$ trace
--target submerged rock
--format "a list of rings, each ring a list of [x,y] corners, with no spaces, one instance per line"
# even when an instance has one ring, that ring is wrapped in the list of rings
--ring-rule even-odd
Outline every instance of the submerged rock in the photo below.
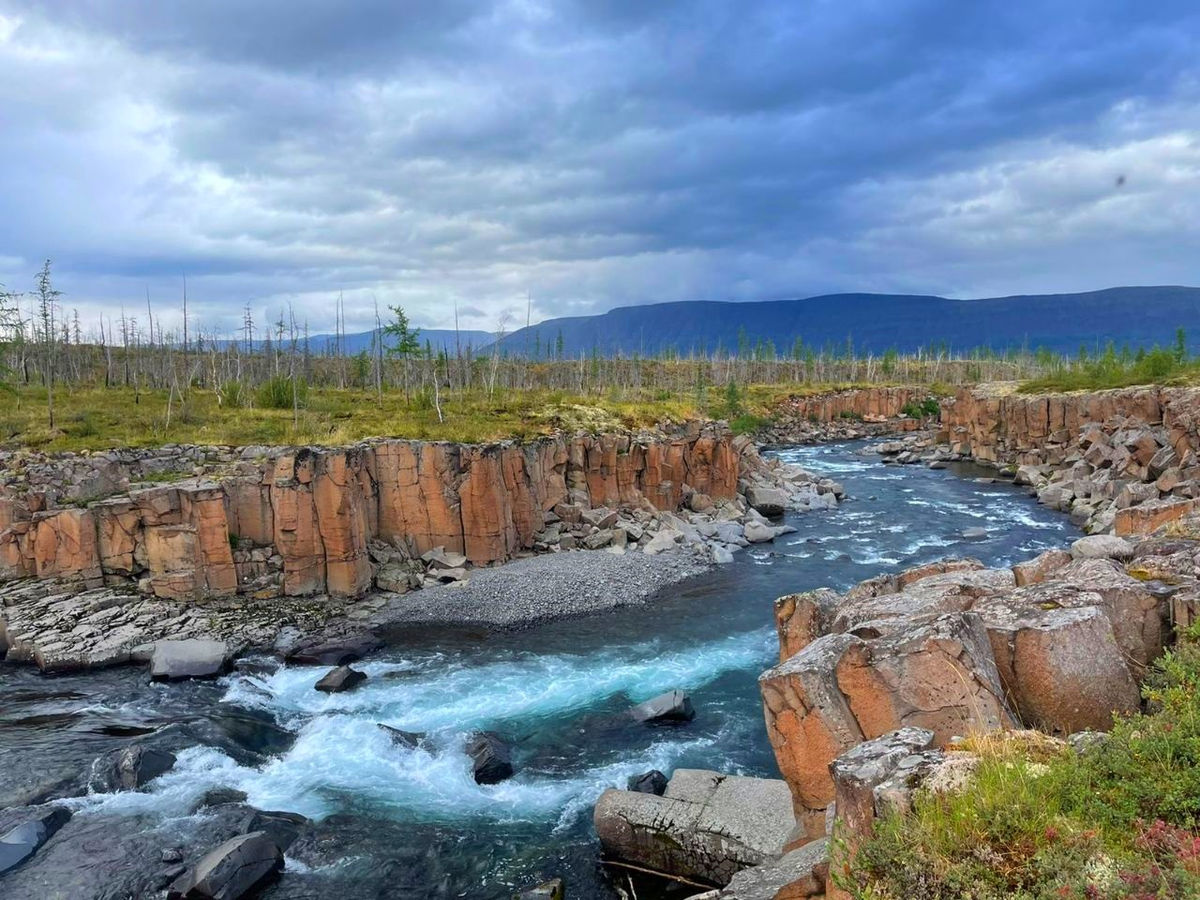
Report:
[[[636,721],[645,723],[666,722],[685,722],[694,719],[695,711],[688,695],[680,689],[674,689],[665,693],[639,704],[631,709],[630,714]]]
[[[565,900],[565,881],[561,878],[554,878],[522,891],[514,895],[514,900]]]
[[[347,665],[341,665],[326,673],[314,686],[315,690],[327,693],[338,693],[352,690],[367,679],[366,674]]]
[[[54,806],[34,813],[24,821],[0,836],[0,877],[15,868],[35,854],[71,817],[70,811],[63,807]]]
[[[638,793],[644,793],[662,796],[666,789],[668,780],[662,772],[657,770],[652,770],[640,775],[630,777],[627,783],[627,790]]]
[[[233,838],[212,850],[169,887],[167,894],[168,900],[237,900],[280,873],[284,865],[283,852],[264,832],[259,831]]]
[[[479,784],[494,784],[510,778],[514,772],[509,748],[498,734],[491,732],[478,732],[470,738],[466,746],[466,753],[472,759],[474,780]]]
[[[406,731],[381,723],[377,723],[377,727],[386,733],[395,745],[411,749],[417,748],[425,739],[425,734]]]

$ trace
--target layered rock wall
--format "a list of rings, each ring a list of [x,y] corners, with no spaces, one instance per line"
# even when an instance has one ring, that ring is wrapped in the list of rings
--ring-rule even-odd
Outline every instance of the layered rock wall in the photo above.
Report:
[[[370,589],[374,572],[368,542],[383,540],[416,555],[442,547],[478,566],[502,561],[531,548],[559,506],[675,509],[694,491],[719,500],[737,496],[740,453],[727,429],[693,423],[676,431],[547,438],[524,444],[463,445],[412,441],[378,441],[345,448],[248,448],[218,473],[188,466],[186,479],[129,490],[130,467],[105,456],[92,469],[76,456],[69,465],[84,472],[70,483],[116,489],[116,495],[86,502],[42,471],[10,481],[0,496],[0,580],[34,577],[75,581],[86,588],[137,580],[146,591],[164,599],[196,599],[275,589],[290,597],[324,593],[355,597]]]
[[[1147,533],[1196,509],[1200,490],[1200,389],[1143,387],[1104,391],[1050,394],[1020,394],[1011,383],[966,388],[942,407],[940,441],[949,445],[951,451],[983,462],[1015,469],[1018,479],[1034,487],[1044,503],[1071,513],[1082,524],[1095,531],[1112,530],[1119,534]]]

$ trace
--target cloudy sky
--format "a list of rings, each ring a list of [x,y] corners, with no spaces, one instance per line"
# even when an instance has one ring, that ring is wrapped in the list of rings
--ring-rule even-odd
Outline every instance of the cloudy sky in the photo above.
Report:
[[[206,328],[232,332],[248,302],[260,317],[290,303],[315,332],[332,328],[334,297],[344,292],[350,327],[369,327],[372,301],[403,304],[420,326],[451,327],[456,302],[465,328],[524,323],[528,291],[536,319],[674,299],[771,299],[842,290],[915,292],[962,296],[1089,289],[1119,284],[1200,284],[1200,9],[1194,1],[783,0],[739,3],[626,0],[405,0],[213,0],[179,3],[156,0],[0,0],[0,283],[26,291],[42,259],[52,258],[66,308],[78,307],[87,323],[150,298],[170,326],[185,272],[193,317]]]

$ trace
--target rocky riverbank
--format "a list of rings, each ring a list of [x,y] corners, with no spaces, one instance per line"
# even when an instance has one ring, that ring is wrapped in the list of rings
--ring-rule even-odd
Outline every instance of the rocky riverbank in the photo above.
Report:
[[[7,562],[0,587],[0,655],[54,672],[146,661],[158,640],[221,640],[231,656],[251,650],[278,650],[282,642],[378,643],[373,635],[400,622],[448,622],[510,627],[642,601],[667,585],[729,560],[742,547],[773,540],[784,528],[770,521],[785,511],[836,507],[841,486],[760,456],[754,444],[715,425],[694,425],[665,434],[565,438],[488,449],[393,441],[341,450],[180,448],[60,458],[9,457],[0,514],[0,551]],[[518,568],[504,573],[493,566],[516,559]],[[406,453],[413,468],[391,465]]]
[[[947,751],[968,736],[1027,728],[1083,746],[1089,739],[1076,735],[1106,731],[1116,717],[1140,709],[1139,683],[1174,637],[1174,626],[1191,624],[1200,603],[1200,541],[1163,537],[1133,540],[1098,534],[1007,569],[988,569],[972,559],[956,559],[861,583],[844,594],[825,589],[781,598],[775,603],[781,662],[760,677],[766,725],[785,782],[731,779],[724,799],[670,788],[659,798],[612,791],[596,806],[596,827],[609,857],[718,887],[707,897],[746,900],[776,897],[849,896],[827,873],[845,873],[878,814],[907,807],[916,789],[952,790],[971,775],[971,760]],[[765,800],[751,803],[762,814],[747,819],[746,804],[753,795],[772,796],[786,782],[792,815],[773,814]]]

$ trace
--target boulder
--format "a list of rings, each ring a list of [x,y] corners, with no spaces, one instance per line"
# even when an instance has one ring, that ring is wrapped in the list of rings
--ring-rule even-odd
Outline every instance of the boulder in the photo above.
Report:
[[[828,838],[822,837],[784,854],[777,859],[743,869],[734,875],[726,887],[715,894],[714,900],[806,900],[811,897],[822,897],[825,893],[829,869],[830,843]]]
[[[1020,587],[1044,582],[1054,574],[1070,563],[1074,557],[1069,552],[1061,550],[1049,550],[1039,555],[1035,559],[1014,565],[1012,569],[1016,585]]]
[[[111,754],[100,776],[99,786],[106,791],[136,790],[173,768],[176,761],[175,755],[167,751],[140,744],[135,744]]]
[[[465,567],[468,561],[467,557],[463,554],[446,550],[446,548],[438,546],[422,554],[421,559],[431,569],[457,569]]]
[[[196,639],[181,640],[163,640],[155,642],[150,662],[150,677],[155,680],[179,680],[193,678],[214,678],[228,670],[230,663],[230,651],[224,641]]]
[[[673,529],[662,529],[649,540],[642,545],[643,552],[648,555],[656,555],[672,549],[683,539],[683,534]]]
[[[775,617],[780,649],[780,662],[784,661],[824,634],[829,632],[841,598],[834,590],[822,588],[814,591],[780,597],[775,602]]]
[[[613,543],[614,531],[607,529],[600,529],[589,534],[584,538],[583,543],[585,548],[591,550],[597,550],[606,547]]]
[[[0,877],[12,870],[31,857],[71,818],[71,812],[64,807],[52,806],[35,811],[25,820],[0,836]]]
[[[1134,548],[1129,542],[1120,537],[1109,535],[1096,534],[1078,539],[1071,546],[1071,556],[1075,559],[1113,559],[1123,561],[1127,561],[1133,558]]]
[[[790,794],[784,781],[733,776],[708,771],[683,769],[675,772],[663,796],[611,789],[602,794],[595,806],[594,824],[604,852],[611,859],[715,885],[726,885],[739,870],[777,857],[794,826]]]
[[[283,648],[282,653],[285,660],[292,663],[308,665],[339,666],[348,664],[383,646],[382,642],[373,634],[365,631],[337,637],[298,642],[291,647]]]
[[[309,820],[301,814],[284,811],[267,811],[255,810],[243,820],[239,829],[242,834],[258,832],[263,833],[282,850],[286,851],[299,836],[302,830],[309,825]]]
[[[388,735],[394,745],[408,749],[415,749],[425,740],[425,733],[415,733],[392,727],[382,723],[377,723],[377,727]]]
[[[669,780],[661,771],[652,770],[643,774],[630,777],[627,784],[627,790],[639,793],[646,793],[661,796],[665,791]]]
[[[279,874],[284,866],[283,853],[265,832],[257,831],[230,839],[212,850],[171,885],[167,892],[168,900],[236,900],[247,895]]]
[[[200,801],[198,808],[206,808],[223,805],[241,803],[247,800],[248,796],[245,792],[236,789],[226,788],[216,788],[205,792]]]
[[[745,539],[751,543],[760,543],[773,541],[778,533],[776,528],[758,521],[749,521],[744,525],[743,532]]]
[[[986,540],[988,533],[987,529],[982,527],[973,527],[962,530],[962,538],[966,540],[977,541]]]
[[[637,705],[630,710],[630,714],[634,720],[642,723],[681,722],[691,721],[695,716],[695,711],[688,695],[680,689],[674,689]]]
[[[580,517],[582,521],[597,529],[609,529],[617,523],[618,517],[617,511],[604,507],[592,509],[583,510]]]
[[[788,501],[787,494],[781,489],[773,487],[754,484],[747,486],[745,493],[747,501],[751,507],[764,516],[775,517],[782,516],[786,509]]]
[[[314,685],[314,689],[326,693],[339,693],[352,690],[367,679],[366,674],[347,665],[342,665],[331,670],[327,673]]]
[[[566,900],[565,883],[563,879],[556,877],[532,887],[521,891],[514,896],[514,900]]]
[[[473,735],[467,742],[466,753],[472,759],[474,781],[479,784],[494,784],[510,778],[514,772],[509,748],[498,734],[491,732],[481,732]]]

